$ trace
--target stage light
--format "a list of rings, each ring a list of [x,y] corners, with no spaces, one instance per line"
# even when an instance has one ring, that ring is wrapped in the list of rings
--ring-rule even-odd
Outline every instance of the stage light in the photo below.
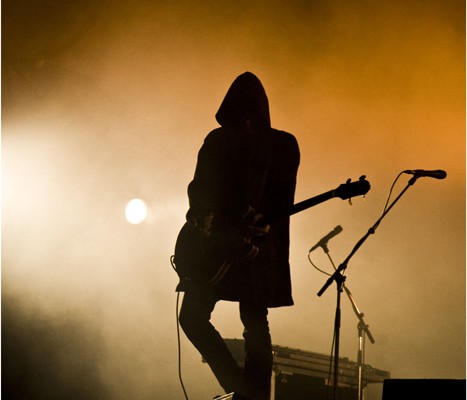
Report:
[[[145,202],[142,199],[136,198],[128,202],[125,211],[125,216],[127,221],[132,224],[139,224],[146,219],[148,210]]]

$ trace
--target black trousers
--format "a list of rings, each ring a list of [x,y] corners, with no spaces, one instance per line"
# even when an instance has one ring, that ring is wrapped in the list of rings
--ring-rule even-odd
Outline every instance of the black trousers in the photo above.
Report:
[[[210,322],[212,312],[218,299],[208,293],[195,292],[187,291],[184,295],[179,317],[180,325],[188,338],[198,350],[213,372],[220,384],[227,393],[234,392],[245,396],[253,400],[268,400],[270,396],[270,386],[272,370],[272,347],[267,316],[268,312],[266,307],[243,301],[239,302],[240,317],[244,327],[243,336],[245,340],[245,363],[243,369],[239,367],[219,333]]]

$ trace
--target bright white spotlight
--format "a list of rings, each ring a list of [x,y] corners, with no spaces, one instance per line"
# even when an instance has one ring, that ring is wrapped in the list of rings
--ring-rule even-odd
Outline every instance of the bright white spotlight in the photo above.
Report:
[[[145,202],[141,199],[135,198],[130,201],[127,205],[125,211],[125,216],[128,222],[132,224],[139,224],[145,220],[147,216],[147,207]]]

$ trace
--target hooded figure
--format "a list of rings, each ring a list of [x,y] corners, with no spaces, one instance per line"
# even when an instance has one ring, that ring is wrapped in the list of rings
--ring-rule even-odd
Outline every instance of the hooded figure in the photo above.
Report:
[[[299,163],[299,151],[297,142],[291,134],[271,128],[268,101],[265,91],[259,79],[252,73],[246,72],[235,79],[215,116],[222,128],[215,129],[207,136],[199,153],[194,179],[189,185],[188,190],[190,208],[187,215],[187,221],[194,221],[207,215],[214,215],[218,225],[241,223],[242,218],[251,210],[268,218],[289,209],[293,205],[297,171]],[[259,254],[254,260],[243,265],[232,267],[227,275],[215,289],[220,299],[238,301],[254,292],[257,301],[268,307],[275,307],[292,305],[289,260],[289,219],[286,217],[270,223],[270,231],[266,236],[258,238],[255,243],[259,249]]]
[[[271,345],[267,317],[267,308],[293,305],[289,261],[289,216],[277,219],[273,216],[285,213],[293,205],[297,171],[300,157],[296,139],[289,133],[271,128],[268,100],[260,80],[253,73],[247,72],[235,78],[216,114],[216,119],[221,126],[208,134],[199,152],[194,178],[188,187],[189,205],[187,224],[195,227],[207,235],[228,231],[242,225],[260,225],[261,220],[266,221],[268,230],[258,229],[259,234],[252,239],[259,252],[252,260],[234,263],[219,283],[209,288],[199,288],[181,285],[177,290],[186,291],[180,314],[180,323],[188,337],[201,353],[226,391],[237,392],[237,398],[268,399],[272,364]],[[244,333],[246,350],[245,373],[239,370],[218,333],[209,322],[210,314],[218,300],[238,301],[240,305],[240,316],[245,327]]]

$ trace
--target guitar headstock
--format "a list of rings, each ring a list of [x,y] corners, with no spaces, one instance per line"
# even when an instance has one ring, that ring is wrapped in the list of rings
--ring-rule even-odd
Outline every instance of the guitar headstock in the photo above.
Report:
[[[365,195],[370,189],[370,183],[366,180],[366,176],[361,176],[358,181],[352,182],[349,178],[345,184],[341,184],[338,188],[334,190],[334,195],[344,200],[349,199],[356,196]]]

